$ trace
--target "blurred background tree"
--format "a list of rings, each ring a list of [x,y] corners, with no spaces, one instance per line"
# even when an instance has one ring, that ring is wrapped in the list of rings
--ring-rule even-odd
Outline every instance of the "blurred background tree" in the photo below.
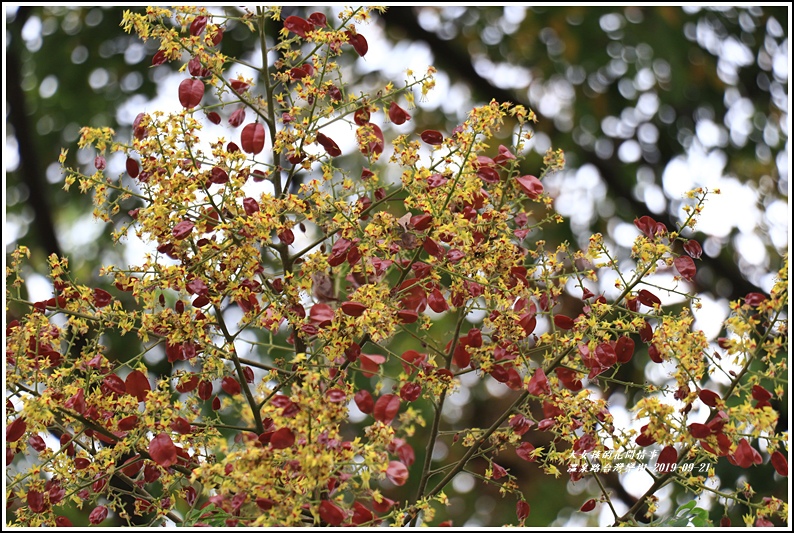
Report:
[[[703,243],[704,253],[693,288],[704,304],[697,323],[715,341],[731,300],[770,289],[789,241],[788,47],[790,6],[736,7],[523,7],[393,7],[362,31],[371,45],[367,57],[349,61],[353,84],[376,90],[390,80],[402,85],[406,66],[421,72],[430,63],[439,70],[437,89],[413,111],[413,128],[451,131],[472,107],[494,99],[525,104],[539,114],[532,154],[523,172],[534,173],[548,147],[564,149],[568,168],[543,180],[566,223],[537,236],[552,244],[566,240],[585,247],[591,233],[600,232],[621,261],[627,261],[636,230],[632,219],[648,214],[672,228],[680,219],[683,193],[696,186],[722,189],[722,195],[712,197],[694,238]],[[6,7],[6,171],[4,240],[7,253],[21,243],[32,249],[34,270],[43,274],[48,253],[67,255],[78,279],[96,286],[99,265],[128,261],[123,249],[112,248],[107,228],[91,221],[91,198],[63,192],[57,157],[63,147],[70,148],[70,163],[91,164],[94,154],[75,149],[80,126],[112,126],[124,139],[137,112],[155,109],[173,90],[176,63],[150,67],[157,42],[143,43],[119,29],[122,9],[113,7]],[[551,479],[519,459],[505,457],[503,466],[516,470],[532,510],[527,525],[595,525],[611,516],[575,512],[584,500],[598,493],[593,483]],[[453,484],[451,513],[455,525],[498,525],[515,504],[478,487],[472,474],[461,473]],[[494,404],[511,400],[480,384],[467,389],[467,401],[452,405],[447,430],[466,427],[471,420],[488,420]],[[636,477],[605,475],[619,511],[643,492]],[[785,498],[787,487],[765,469],[755,468],[741,474],[759,492]],[[230,57],[254,50],[258,44],[231,20],[221,47]],[[654,379],[637,358],[621,372],[627,380]],[[283,16],[324,11],[335,21],[333,9],[285,7]],[[717,467],[722,487],[736,487],[738,474]],[[668,487],[660,511],[675,509],[678,488]],[[702,503],[717,521],[724,511],[715,499],[706,497]],[[628,391],[616,391],[610,401],[630,407],[635,402]],[[741,523],[742,508],[729,510],[734,524]],[[788,406],[776,405],[786,425]],[[122,160],[107,163],[122,173]],[[511,145],[508,127],[502,144]]]

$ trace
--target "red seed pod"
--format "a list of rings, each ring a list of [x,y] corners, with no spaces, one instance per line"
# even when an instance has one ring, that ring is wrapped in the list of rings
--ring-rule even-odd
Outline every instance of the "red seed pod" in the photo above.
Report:
[[[393,394],[384,394],[375,402],[373,410],[373,415],[375,419],[387,425],[393,421],[399,411],[400,405],[400,397]]]
[[[207,115],[208,120],[212,123],[218,125],[216,124],[220,124],[221,120],[221,119],[220,115],[216,112],[209,112]]]
[[[140,124],[145,116],[145,113],[139,113],[134,120],[132,125],[134,137],[139,140],[142,140],[145,136],[146,132],[146,128]]]
[[[565,330],[569,330],[573,328],[574,324],[574,320],[566,315],[555,315],[553,320],[556,327]]]
[[[286,228],[277,234],[282,243],[290,245],[294,242],[294,232],[290,228]]]
[[[314,27],[312,23],[298,16],[289,16],[284,22],[284,26],[288,31],[296,34],[302,38],[306,38],[306,34],[314,29]]]
[[[182,106],[188,109],[198,106],[204,94],[204,83],[197,79],[190,78],[184,80],[180,83],[178,92],[179,100]]]
[[[482,166],[477,169],[477,173],[480,178],[485,182],[490,184],[494,184],[500,182],[500,177],[497,171],[493,167],[489,166]]]
[[[762,458],[759,452],[750,445],[746,438],[742,438],[733,454],[728,455],[728,461],[742,468],[747,468],[762,463]]]
[[[531,462],[535,462],[536,458],[531,454],[535,450],[535,446],[528,442],[524,442],[515,449],[517,455],[521,458],[527,461]]]
[[[402,462],[396,461],[390,461],[386,471],[386,475],[389,480],[396,485],[401,486],[405,484],[408,478],[409,474],[407,467]]]
[[[332,403],[342,403],[347,400],[347,396],[343,390],[337,388],[333,388],[326,391],[325,396],[328,401]]]
[[[363,35],[359,34],[355,34],[348,30],[344,33],[348,36],[348,42],[352,45],[354,49],[361,57],[365,56],[368,51],[368,44],[366,39]]]
[[[543,191],[543,185],[537,177],[530,175],[520,176],[515,178],[519,186],[526,195],[533,199],[537,199]]]
[[[319,506],[319,514],[322,521],[332,526],[340,526],[347,517],[347,512],[329,500],[322,500]]]
[[[356,317],[361,316],[365,312],[367,308],[365,305],[358,302],[348,301],[342,303],[340,307],[345,314],[349,316]]]
[[[167,59],[163,50],[158,50],[154,55],[152,58],[152,63],[151,61],[152,66],[157,66],[163,64]]]
[[[184,435],[192,433],[193,429],[189,421],[182,417],[178,417],[174,419],[170,425],[170,428],[177,433]]]
[[[209,76],[210,72],[208,68],[203,67],[198,57],[193,57],[188,63],[188,70],[191,75],[197,77],[204,77]]]
[[[234,396],[241,393],[241,387],[238,381],[234,377],[227,376],[222,379],[222,388],[225,392],[231,396]]]
[[[583,385],[581,379],[577,378],[578,374],[575,370],[559,367],[554,370],[560,382],[567,388],[572,391],[577,391],[582,389]]]
[[[364,155],[377,154],[382,154],[384,147],[384,139],[382,131],[377,124],[369,123],[362,126],[357,129],[357,138],[368,141],[361,147],[361,151]]]
[[[290,428],[284,427],[276,431],[271,435],[270,442],[270,446],[274,449],[283,449],[291,447],[295,441],[295,436]]]
[[[638,292],[638,298],[641,303],[649,307],[654,307],[655,304],[661,306],[661,300],[655,295],[647,290],[643,289]]]
[[[194,225],[191,221],[187,220],[181,222],[174,226],[172,233],[173,237],[177,240],[181,240],[189,236],[193,229]]]
[[[443,144],[443,136],[440,131],[434,130],[424,130],[420,135],[421,139],[426,143],[430,145],[437,146]]]
[[[47,445],[41,436],[37,435],[32,435],[28,441],[31,447],[36,451],[40,453],[46,449],[47,449]]]
[[[125,417],[118,421],[118,429],[121,431],[130,431],[135,428],[138,424],[138,417],[135,415],[132,415]]]
[[[753,307],[757,307],[766,300],[766,296],[761,293],[752,292],[754,293],[748,293],[745,297],[745,303]]]
[[[422,391],[422,386],[417,383],[407,383],[401,387],[400,392],[400,396],[404,401],[411,402],[415,401],[420,395]]]
[[[499,154],[493,159],[495,164],[501,166],[505,167],[509,165],[509,161],[515,160],[516,158],[514,154],[506,147],[504,145],[500,145],[498,149]]]
[[[402,310],[397,312],[397,316],[400,322],[404,324],[408,324],[416,322],[418,319],[418,312],[411,310]]]
[[[241,107],[232,113],[229,118],[229,124],[233,127],[237,127],[241,125],[245,119],[245,109]]]
[[[647,343],[651,341],[654,333],[652,327],[649,322],[645,319],[645,325],[638,331],[641,341]]]
[[[652,239],[657,235],[666,233],[667,229],[663,223],[657,221],[651,217],[646,215],[634,220],[635,225],[648,239]]]
[[[115,374],[110,374],[104,378],[101,385],[102,394],[110,394],[116,397],[123,396],[126,392],[126,384],[120,377]]]
[[[449,309],[448,304],[442,293],[438,288],[434,288],[427,296],[428,304],[433,311],[437,313],[443,312]]]
[[[771,455],[770,461],[774,468],[777,473],[781,476],[787,477],[789,473],[788,468],[788,463],[786,458],[780,451],[776,451]]]
[[[224,28],[220,27],[219,27],[216,32],[212,39],[213,46],[218,46],[222,40],[224,32]]]
[[[675,259],[674,262],[676,268],[683,278],[689,281],[693,280],[696,273],[696,267],[694,262],[691,257],[685,256],[680,256]]]
[[[648,349],[648,353],[651,360],[656,363],[662,363],[663,361],[660,351],[658,347],[655,343],[651,343]]]
[[[688,427],[690,434],[694,437],[700,439],[706,438],[712,434],[712,430],[707,425],[700,423],[691,423]]]
[[[454,364],[460,368],[464,368],[469,366],[471,359],[471,355],[467,348],[464,344],[459,343],[455,348],[453,355],[453,360]]]
[[[617,358],[617,362],[624,364],[629,362],[633,355],[635,347],[634,341],[629,337],[623,336],[616,342],[615,351]]]
[[[341,156],[341,151],[338,146],[333,140],[322,133],[317,133],[316,139],[319,144],[321,144],[328,154],[333,157]]]
[[[716,407],[717,403],[721,400],[720,396],[715,392],[708,389],[702,389],[698,395],[701,401],[705,404],[710,407]]]
[[[641,428],[641,432],[639,436],[635,438],[635,442],[638,446],[645,447],[649,446],[656,442],[654,438],[646,433],[648,426],[647,424]]]
[[[160,433],[150,442],[148,450],[150,457],[158,464],[164,468],[167,468],[177,463],[177,452],[176,447],[170,437],[167,433]]]
[[[216,184],[224,184],[229,182],[229,178],[228,174],[225,170],[220,167],[216,166],[211,169],[209,182]]]
[[[238,94],[241,94],[248,90],[249,84],[241,80],[235,79],[230,82],[232,90]]]
[[[68,456],[75,456],[75,448],[73,440],[71,435],[67,433],[63,433],[60,438],[60,447],[66,446],[66,452]]]
[[[362,374],[366,377],[370,377],[379,371],[380,365],[385,362],[385,357],[373,354],[360,354],[359,359],[362,369]]]
[[[92,510],[89,516],[89,522],[93,525],[98,525],[106,519],[108,515],[108,511],[107,507],[100,505]]]
[[[252,198],[248,197],[243,200],[243,204],[246,214],[250,216],[255,213],[259,212],[260,208],[258,202]]]
[[[358,125],[361,126],[369,122],[370,118],[370,113],[368,109],[364,108],[358,108],[354,113],[353,121]]]
[[[537,323],[534,311],[529,313],[522,314],[518,321],[519,325],[521,325],[524,330],[526,335],[532,334],[536,327]]]
[[[314,70],[311,64],[307,63],[297,67],[292,68],[289,72],[290,79],[294,81],[298,81],[304,78],[312,76]]]
[[[365,390],[359,390],[354,396],[354,400],[359,410],[366,414],[372,413],[374,408],[374,401],[369,391]]]
[[[298,151],[300,152],[292,152],[287,155],[287,159],[291,165],[297,165],[301,163],[305,158],[305,153]]]
[[[404,109],[397,105],[396,102],[391,102],[388,113],[390,119],[394,124],[399,125],[403,124],[407,121],[411,119],[411,115],[407,113]]]
[[[494,463],[490,463],[493,468],[493,474],[492,479],[501,479],[507,475],[507,470],[501,465]]]
[[[206,401],[212,396],[213,386],[211,382],[204,380],[199,383],[198,388],[198,394],[199,398]]]
[[[516,513],[517,517],[520,521],[524,521],[528,517],[530,513],[530,507],[528,503],[524,500],[519,500],[516,505]],[[494,470],[497,466],[494,462]],[[497,478],[494,476],[495,479],[499,479]]]
[[[379,503],[373,499],[372,504],[375,511],[379,513],[387,513],[392,507],[396,503],[395,501],[385,497],[383,497]]]
[[[127,375],[125,381],[126,393],[135,397],[140,402],[145,401],[148,394],[151,390],[151,386],[147,376],[143,372],[136,370]]]
[[[683,246],[686,253],[690,256],[695,259],[700,258],[702,254],[702,247],[697,241],[693,240],[688,240]]]
[[[541,368],[538,368],[528,383],[527,390],[533,395],[538,396],[550,394],[550,389],[547,378],[544,372]]]
[[[353,513],[351,520],[352,525],[356,526],[360,526],[369,522],[375,523],[376,518],[374,514],[362,504],[357,501],[353,503]]]
[[[768,401],[772,398],[772,394],[764,388],[756,384],[751,388],[752,397],[756,400],[760,402]]]
[[[246,125],[241,132],[241,143],[243,151],[253,154],[257,154],[263,150],[265,138],[265,130],[263,125],[257,122]]]
[[[97,308],[101,308],[109,305],[112,301],[112,296],[106,291],[102,289],[96,288],[93,291],[93,295],[94,303]]]
[[[28,505],[28,508],[35,513],[43,513],[48,507],[47,503],[44,499],[44,493],[40,492],[35,489],[30,489],[28,493],[26,500]]]
[[[126,168],[128,175],[132,178],[137,178],[140,172],[140,168],[138,162],[131,158],[127,158],[126,163]]]
[[[316,27],[323,27],[327,26],[327,20],[326,16],[322,13],[318,12],[314,12],[308,16],[308,21]]]
[[[190,34],[193,36],[199,36],[203,32],[206,27],[208,20],[206,16],[197,16],[193,21],[190,26]]]
[[[27,429],[27,425],[24,419],[18,418],[6,427],[6,442],[14,442],[18,440],[23,436]]]
[[[596,503],[595,499],[589,499],[580,507],[580,511],[583,512],[589,512],[596,508]]]
[[[411,223],[417,231],[423,231],[429,227],[433,220],[433,215],[426,213],[422,214],[413,216],[411,218]]]
[[[328,90],[328,94],[331,99],[335,102],[340,102],[343,98],[343,97],[342,93],[339,88],[334,85],[332,85]]]
[[[670,472],[672,468],[678,461],[678,454],[676,450],[673,446],[668,445],[660,453],[656,463],[658,471],[663,472]]]

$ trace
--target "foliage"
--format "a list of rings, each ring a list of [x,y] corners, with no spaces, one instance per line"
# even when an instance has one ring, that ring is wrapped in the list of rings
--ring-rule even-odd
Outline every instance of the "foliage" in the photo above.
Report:
[[[471,94],[472,101],[509,100],[534,108],[539,117],[536,146],[577,146],[577,151],[570,151],[565,171],[550,177],[547,186],[557,208],[569,221],[571,235],[582,247],[592,232],[600,232],[621,251],[631,245],[620,235],[633,218],[649,213],[669,225],[680,223],[682,193],[697,186],[713,186],[716,173],[725,195],[714,199],[711,214],[702,220],[696,235],[706,249],[697,280],[697,290],[730,300],[769,287],[788,245],[788,165],[787,130],[788,102],[787,6],[519,6],[391,8],[383,21],[388,35],[403,50],[412,42],[428,42],[434,65],[449,77],[438,82],[451,93]],[[741,203],[742,217],[720,216],[733,203]],[[443,100],[439,106],[451,121],[460,110]],[[743,244],[754,241],[753,253]]]
[[[566,164],[562,149],[548,149],[538,172],[522,173],[537,116],[525,106],[493,100],[470,111],[464,122],[448,132],[410,129],[415,100],[433,90],[435,69],[406,74],[405,84],[367,91],[348,85],[346,65],[369,51],[361,25],[375,15],[367,9],[343,10],[337,23],[320,14],[284,17],[278,36],[267,33],[281,12],[260,8],[237,19],[258,38],[257,59],[230,57],[220,52],[228,19],[201,8],[148,8],[145,13],[124,12],[123,29],[159,44],[152,63],[177,62],[185,75],[173,97],[183,111],[139,113],[126,140],[107,127],[83,128],[77,145],[95,150],[93,170],[86,172],[64,163],[65,187],[93,193],[94,216],[112,225],[115,242],[135,234],[153,247],[140,264],[108,265],[100,271],[116,285],[113,292],[77,282],[65,257],[49,256],[53,297],[37,303],[24,299],[24,246],[10,255],[6,299],[22,316],[7,325],[7,461],[12,468],[7,489],[14,526],[67,525],[66,507],[90,507],[89,523],[102,524],[112,512],[126,522],[267,526],[444,523],[457,476],[465,474],[515,502],[516,517],[502,523],[527,523],[532,504],[509,461],[533,462],[544,476],[596,481],[617,525],[654,517],[661,488],[673,483],[694,494],[712,493],[725,505],[745,508],[749,524],[788,519],[785,501],[756,496],[750,486],[719,490],[710,485],[714,470],[696,471],[693,466],[727,461],[737,469],[762,468],[787,476],[786,435],[776,430],[779,415],[770,403],[787,396],[787,264],[770,294],[751,293],[734,302],[718,351],[693,324],[691,285],[702,252],[691,235],[710,192],[700,187],[683,198],[681,223],[674,229],[647,216],[638,218],[631,265],[618,261],[600,233],[593,234],[585,251],[535,238],[541,228],[561,222],[543,181]],[[458,427],[443,418],[466,379],[500,387],[511,399],[473,427]],[[631,468],[646,469],[654,483],[630,510],[618,513],[600,477]],[[664,387],[623,379],[620,369],[638,358],[669,376]],[[605,391],[619,386],[631,392],[631,424],[615,421]],[[131,357],[121,357],[108,347],[117,335],[141,348]],[[117,152],[126,157],[125,175],[106,174],[107,159]],[[708,517],[683,506],[669,522],[686,519],[705,524]],[[575,296],[582,310],[571,317],[561,311],[560,300]],[[597,294],[595,281],[614,278],[616,295]],[[730,384],[717,392],[708,378],[721,373]],[[674,272],[673,286],[660,286],[655,273]],[[669,293],[685,298],[687,306],[662,305]],[[636,462],[648,449],[656,464]],[[245,73],[228,76],[229,65],[244,67]],[[151,373],[152,357],[168,370]],[[599,504],[592,498],[580,510],[590,512]],[[357,148],[344,153],[343,135]]]
[[[656,527],[686,527],[690,525],[697,527],[714,527],[708,518],[708,511],[697,507],[695,499],[681,506],[676,510],[675,514],[652,524]]]

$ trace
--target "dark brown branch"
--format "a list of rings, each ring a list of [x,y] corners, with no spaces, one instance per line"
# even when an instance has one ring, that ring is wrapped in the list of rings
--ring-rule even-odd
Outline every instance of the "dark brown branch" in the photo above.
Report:
[[[15,19],[8,27],[11,38],[6,50],[6,74],[9,123],[13,128],[19,150],[19,174],[23,183],[28,185],[30,192],[27,201],[34,213],[34,227],[43,248],[48,255],[55,254],[62,257],[61,249],[56,233],[47,194],[48,185],[43,175],[32,129],[30,124],[25,95],[21,85],[20,53],[22,48],[21,30],[30,14],[31,8],[22,6],[18,9]]]

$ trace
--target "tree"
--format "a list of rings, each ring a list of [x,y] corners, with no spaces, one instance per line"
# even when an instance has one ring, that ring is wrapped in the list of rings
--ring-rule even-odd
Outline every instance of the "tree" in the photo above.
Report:
[[[127,137],[98,126],[81,130],[80,147],[92,154],[88,171],[65,167],[66,185],[94,192],[95,215],[113,224],[115,241],[131,232],[151,241],[158,249],[141,264],[109,266],[115,288],[82,285],[71,276],[66,258],[50,256],[54,297],[35,303],[24,298],[21,249],[11,255],[8,301],[21,319],[8,324],[9,388],[18,402],[9,409],[7,460],[35,449],[52,478],[16,477],[10,484],[20,524],[55,523],[67,490],[94,504],[88,521],[100,524],[109,513],[215,524],[433,523],[448,498],[466,498],[469,480],[511,497],[518,522],[550,519],[529,512],[535,493],[523,485],[525,466],[567,479],[594,478],[617,523],[653,518],[660,487],[674,481],[688,492],[710,491],[691,469],[710,461],[739,473],[764,460],[756,449],[762,442],[777,473],[788,474],[773,402],[784,400],[786,265],[768,297],[754,291],[737,300],[718,348],[692,324],[692,288],[702,251],[693,230],[709,192],[700,187],[681,200],[682,217],[666,224],[645,215],[633,219],[640,234],[624,259],[600,233],[590,234],[582,251],[557,240],[550,224],[561,220],[545,187],[566,164],[561,150],[548,149],[535,163],[529,151],[537,116],[525,106],[493,100],[477,107],[452,128],[424,128],[425,113],[412,105],[435,85],[435,69],[368,91],[347,83],[357,59],[368,53],[365,9],[341,13],[342,25],[315,11],[300,16],[261,11],[215,17],[205,10],[149,8],[146,15],[124,12],[124,27],[159,43],[151,62],[187,67],[171,97],[182,106],[178,113],[141,112]],[[615,502],[632,498],[614,473],[592,474],[593,465],[613,464],[612,451],[662,446],[650,489],[618,514]],[[787,518],[778,498],[762,502],[742,486],[720,495],[732,510],[747,506],[751,523]],[[448,412],[466,396],[495,389],[508,403],[490,400],[476,424]],[[649,417],[644,427],[617,426],[606,400],[622,387],[637,421]],[[234,25],[252,30],[247,54],[221,55]],[[687,506],[665,519],[706,523],[709,513]],[[648,360],[671,369],[648,384],[638,372]],[[42,436],[57,429],[62,448],[49,450]],[[664,269],[673,274],[671,287],[650,276]],[[125,164],[122,177],[108,167],[113,155]],[[728,355],[741,365],[733,376],[721,358]],[[729,378],[725,388],[707,377],[714,370]],[[597,507],[594,498],[580,505],[584,513]],[[90,480],[92,492],[72,485]],[[610,271],[617,288],[607,292]],[[107,350],[123,343],[134,350]],[[141,344],[126,340],[134,330]]]

